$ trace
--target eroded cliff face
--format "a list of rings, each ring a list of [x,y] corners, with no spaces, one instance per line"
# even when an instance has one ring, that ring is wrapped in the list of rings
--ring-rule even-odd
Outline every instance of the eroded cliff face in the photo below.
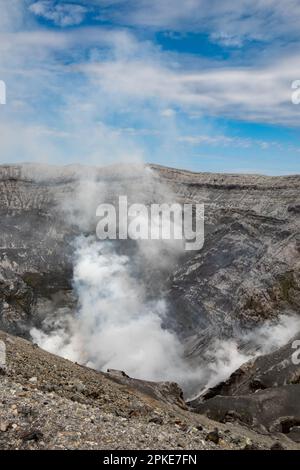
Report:
[[[28,174],[19,167],[1,167],[0,169],[1,253],[0,271],[1,279],[1,308],[0,325],[2,329],[21,335],[27,336],[31,325],[39,321],[37,317],[39,311],[60,308],[72,303],[71,284],[72,275],[71,270],[69,241],[72,236],[72,229],[64,223],[63,219],[56,209],[56,199],[61,197],[62,192],[68,189],[68,183],[60,184],[50,181],[37,181],[29,170]]]
[[[77,167],[47,168],[26,165],[0,167],[1,255],[1,327],[10,331],[25,334],[29,325],[38,322],[42,302],[44,310],[73,307],[76,300],[72,292],[72,240],[81,232],[80,221],[81,214],[72,214],[74,218],[66,217],[66,211],[70,211],[70,201],[77,197],[79,181],[91,179],[95,187],[95,198],[87,204],[86,210],[92,213],[102,197],[108,201],[132,187],[144,203],[165,199],[157,180],[180,202],[205,203],[205,243],[202,251],[185,253],[169,271],[164,287],[169,290],[169,301],[172,307],[172,326],[182,335],[189,338],[191,352],[196,352],[203,343],[203,335],[231,335],[234,328],[259,322],[282,313],[298,312],[300,304],[300,176],[274,178],[261,176],[197,174],[153,166],[151,179],[147,178],[149,169],[123,168],[90,169]],[[94,216],[94,223],[82,230],[93,233],[97,221]],[[101,192],[101,184],[108,185],[110,194]]]
[[[222,332],[231,334],[233,323],[251,325],[285,312],[298,312],[300,304],[300,280],[299,276],[300,260],[299,206],[300,196],[300,177],[296,176],[275,178],[262,176],[195,174],[176,170],[160,169],[160,175],[167,180],[175,192],[180,195],[183,201],[204,202],[206,206],[205,223],[205,245],[201,251],[190,256],[172,275],[172,295],[179,312],[185,310],[183,329],[187,328],[188,320],[191,333],[196,330],[199,319],[207,329],[206,334],[217,327]],[[198,347],[197,339],[193,347]]]

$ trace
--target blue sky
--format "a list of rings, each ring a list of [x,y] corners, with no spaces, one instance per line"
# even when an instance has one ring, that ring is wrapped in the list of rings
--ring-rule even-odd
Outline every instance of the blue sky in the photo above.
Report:
[[[300,0],[222,0],[85,0],[58,1],[50,0],[0,0],[0,79],[5,81],[7,88],[7,105],[0,105],[0,163],[35,161],[57,164],[77,163],[99,165],[117,162],[144,161],[199,171],[240,172],[275,174],[300,173],[300,105],[292,104],[292,82],[300,78]]]

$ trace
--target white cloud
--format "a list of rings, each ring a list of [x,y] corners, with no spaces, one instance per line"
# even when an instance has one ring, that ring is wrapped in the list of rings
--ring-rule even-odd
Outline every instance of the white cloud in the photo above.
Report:
[[[183,135],[196,137],[187,127],[180,129],[180,121],[184,114],[202,116],[206,115],[231,117],[261,122],[299,125],[299,107],[291,104],[291,82],[299,77],[300,59],[295,55],[286,57],[281,61],[270,58],[264,62],[255,62],[243,67],[231,62],[201,62],[194,58],[164,51],[148,40],[141,40],[129,30],[103,27],[56,30],[44,29],[28,20],[28,9],[13,9],[13,3],[25,6],[26,1],[0,3],[4,10],[0,22],[5,18],[6,30],[0,34],[0,78],[7,83],[7,105],[1,108],[0,123],[1,131],[0,152],[2,161],[21,159],[37,159],[41,148],[46,161],[65,159],[94,163],[123,157],[154,159],[156,155],[144,142],[150,134],[158,143],[160,155],[172,154],[181,155],[177,140]],[[247,145],[228,138],[219,140],[216,145]],[[200,137],[207,132],[202,126]],[[14,137],[16,131],[18,135],[19,145]]]
[[[26,0],[0,0],[0,32],[16,31],[23,27],[30,25],[30,21],[29,17],[26,13]]]
[[[41,0],[34,3],[29,7],[30,11],[36,15],[44,18],[53,22],[58,25],[63,27],[67,26],[78,25],[83,21],[88,10],[87,8],[81,5],[73,3],[54,3],[53,0]]]
[[[138,100],[160,99],[167,107],[178,106],[185,110],[199,110],[211,115],[223,115],[244,120],[286,124],[298,126],[299,109],[291,103],[291,84],[294,78],[298,76],[300,65],[300,60],[298,56],[288,57],[283,60],[274,62],[259,66],[237,67],[220,64],[205,70],[186,69],[174,68],[168,58],[149,57],[144,60],[127,59],[109,60],[81,65],[81,70],[103,90],[110,95],[127,97]]]
[[[176,115],[176,111],[174,109],[170,108],[167,108],[162,110],[161,115],[164,117],[170,118],[175,116]]]
[[[97,0],[91,0],[91,4],[98,6],[101,16],[113,18],[120,23],[153,28],[157,30],[163,30],[203,32],[209,34],[213,40],[228,45],[240,45],[246,40],[272,40],[281,38],[285,36],[299,38],[300,4],[299,0],[286,0],[282,2],[275,0],[240,0],[233,3],[232,0],[187,0],[127,0],[112,1]]]

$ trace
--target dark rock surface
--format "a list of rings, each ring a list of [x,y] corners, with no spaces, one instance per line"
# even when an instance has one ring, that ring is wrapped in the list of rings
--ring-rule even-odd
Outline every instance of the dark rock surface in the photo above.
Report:
[[[176,320],[181,326],[181,330],[195,336],[190,342],[190,350],[192,355],[200,351],[209,335],[232,335],[233,331],[241,326],[250,327],[258,323],[283,313],[299,312],[300,302],[300,214],[290,208],[298,206],[300,194],[300,176],[282,177],[269,177],[250,175],[195,174],[189,172],[159,168],[159,174],[185,202],[204,202],[206,210],[205,219],[205,230],[206,234],[204,247],[199,253],[195,253],[182,263],[172,275],[171,297],[177,313]]]
[[[300,384],[300,369],[299,364],[293,362],[293,355],[297,350],[295,347],[295,342],[300,341],[300,335],[296,335],[288,344],[269,354],[260,356],[254,360],[248,362],[242,366],[230,376],[228,380],[219,384],[215,387],[209,390],[202,395],[201,400],[207,400],[217,395],[230,396],[251,394],[261,390],[288,385]]]
[[[257,429],[273,433],[278,432],[286,434],[290,438],[298,443],[299,437],[300,415],[300,365],[293,362],[293,353],[295,353],[294,342],[300,339],[298,334],[293,340],[283,347],[271,354],[261,356],[256,359],[245,364],[231,375],[228,380],[209,390],[200,397],[190,403],[190,407],[200,414],[205,414],[212,419],[223,422],[232,421],[237,421]]]
[[[258,428],[262,427],[269,431],[274,431],[288,433],[291,427],[299,425],[300,421],[299,406],[299,398],[300,386],[299,384],[282,387],[276,387],[265,390],[260,390],[253,394],[249,395],[233,396],[224,396],[218,395],[204,403],[197,405],[197,412],[200,414],[205,414],[212,419],[223,422],[230,421],[234,419],[251,426]]]
[[[184,402],[182,390],[180,388],[177,383],[171,382],[154,382],[142,380],[135,379],[130,377],[122,371],[118,371],[110,369],[106,372],[110,378],[118,383],[129,386],[160,401],[178,406],[183,409],[187,409],[186,403]]]

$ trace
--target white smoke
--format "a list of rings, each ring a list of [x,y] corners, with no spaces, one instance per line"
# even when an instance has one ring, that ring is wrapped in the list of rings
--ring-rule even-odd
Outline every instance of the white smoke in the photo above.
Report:
[[[241,332],[231,339],[214,338],[200,358],[192,361],[185,356],[185,346],[174,332],[166,328],[167,321],[173,314],[166,302],[163,290],[159,288],[160,278],[155,276],[170,272],[182,251],[182,244],[162,241],[136,241],[133,250],[121,255],[115,241],[100,241],[91,236],[77,236],[74,253],[74,290],[78,298],[78,309],[73,315],[67,310],[45,320],[45,326],[41,331],[33,327],[31,334],[34,341],[46,350],[82,364],[104,371],[108,368],[123,370],[132,377],[153,381],[169,380],[178,382],[188,395],[196,394],[226,379],[245,362],[261,354],[267,354],[287,343],[300,329],[300,318],[284,315],[272,322],[267,322],[250,332]],[[174,202],[176,198],[154,179],[149,170],[139,172],[135,181],[117,178],[117,183],[100,182],[97,178],[86,178],[78,184],[62,204],[63,217],[72,225],[77,224],[78,232],[93,233],[96,224],[95,215],[97,205],[115,195],[128,193],[141,202],[153,201],[155,197]],[[153,283],[156,296],[148,295]]]
[[[76,244],[74,272],[74,286],[79,298],[79,308],[75,318],[57,327],[50,335],[33,328],[31,334],[34,341],[47,350],[99,370],[114,368],[124,370],[132,377],[157,381],[162,380],[176,380],[183,383],[192,377],[196,379],[200,371],[192,370],[184,358],[184,348],[175,334],[162,327],[167,308],[163,297],[151,302],[146,300],[146,287],[131,274],[131,266],[129,257],[117,254],[112,242],[100,242],[91,237],[79,237]]]
[[[239,334],[237,338],[226,340],[216,339],[210,346],[205,354],[206,363],[205,372],[206,381],[204,391],[229,378],[229,376],[243,364],[261,355],[269,354],[288,343],[300,329],[300,317],[295,315],[281,315],[278,319],[266,321],[263,325],[255,328],[250,332],[243,332]]]
[[[175,333],[164,328],[164,320],[169,311],[163,297],[150,301],[146,301],[146,286],[133,275],[130,257],[116,253],[113,242],[101,242],[92,237],[81,237],[77,238],[75,254],[74,275],[74,287],[78,295],[79,307],[75,317],[68,316],[62,319],[61,324],[56,324],[52,333],[48,334],[36,329],[31,330],[32,339],[48,351],[93,368],[104,371],[110,368],[123,370],[132,377],[154,381],[167,380],[176,381],[189,393],[197,393],[203,388],[207,389],[228,378],[230,374],[246,362],[261,354],[266,354],[287,343],[300,328],[300,318],[283,315],[276,323],[268,322],[249,333],[240,334],[239,338],[228,340],[214,340],[196,367],[185,358],[184,346]],[[241,344],[249,344],[248,353],[239,348]]]

